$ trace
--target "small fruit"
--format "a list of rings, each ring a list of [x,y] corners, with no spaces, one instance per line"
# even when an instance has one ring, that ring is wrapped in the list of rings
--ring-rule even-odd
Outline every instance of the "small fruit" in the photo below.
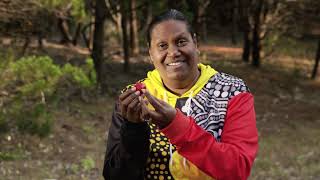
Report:
[[[141,95],[143,93],[142,90],[142,89],[146,89],[146,88],[145,84],[144,84],[140,82],[136,83],[134,86],[136,89],[136,91],[140,91]]]

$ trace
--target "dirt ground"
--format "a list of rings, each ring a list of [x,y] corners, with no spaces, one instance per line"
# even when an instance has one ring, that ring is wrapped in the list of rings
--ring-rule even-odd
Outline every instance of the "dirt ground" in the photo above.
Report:
[[[257,115],[257,124],[259,132],[259,152],[250,176],[250,180],[259,180],[263,179],[278,180],[286,179],[295,180],[313,180],[320,179],[320,153],[319,149],[320,139],[320,80],[312,81],[303,73],[296,73],[295,69],[283,65],[280,57],[276,57],[278,61],[263,62],[261,69],[256,69],[245,63],[241,62],[239,48],[233,48],[205,46],[201,50],[203,62],[211,65],[218,70],[238,76],[246,81],[255,98],[255,107]],[[8,159],[0,159],[0,180],[40,180],[59,179],[63,180],[84,179],[95,180],[102,179],[102,170],[107,134],[116,93],[128,83],[144,77],[146,69],[151,69],[150,65],[133,65],[134,71],[126,74],[121,73],[122,64],[118,62],[113,62],[109,65],[114,69],[110,72],[110,85],[114,87],[111,94],[95,97],[86,102],[76,99],[61,103],[58,109],[52,110],[54,115],[54,126],[53,133],[46,138],[42,138],[25,134],[19,134],[16,129],[0,136],[0,154],[7,154]],[[305,64],[311,63],[306,59],[306,63],[302,63],[301,69],[305,68]]]

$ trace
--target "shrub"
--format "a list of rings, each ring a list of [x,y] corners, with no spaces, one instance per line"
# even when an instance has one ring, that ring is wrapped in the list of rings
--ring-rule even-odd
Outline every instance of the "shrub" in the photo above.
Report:
[[[7,119],[14,119],[16,125],[21,132],[26,132],[32,134],[36,134],[42,137],[46,136],[51,132],[53,121],[53,119],[49,109],[50,103],[56,103],[56,98],[52,98],[57,96],[66,97],[75,93],[76,92],[91,89],[96,85],[95,75],[92,60],[88,59],[86,64],[82,67],[78,67],[67,64],[62,67],[55,65],[50,57],[44,56],[40,57],[34,56],[20,58],[16,61],[8,63],[5,72],[6,75],[0,83],[0,104],[2,110],[8,112],[0,114],[0,130],[4,129],[8,129],[8,123]],[[6,92],[7,95],[2,97],[1,92]],[[0,73],[2,70],[0,65]]]

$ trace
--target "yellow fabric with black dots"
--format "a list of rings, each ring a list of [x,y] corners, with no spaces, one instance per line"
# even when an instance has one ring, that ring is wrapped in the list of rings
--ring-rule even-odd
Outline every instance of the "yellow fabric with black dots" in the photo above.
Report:
[[[176,151],[177,152],[174,152],[171,158],[172,158],[172,164],[169,165],[169,168],[172,175],[175,180],[215,180],[209,176],[199,169],[193,164],[189,161],[187,160]]]

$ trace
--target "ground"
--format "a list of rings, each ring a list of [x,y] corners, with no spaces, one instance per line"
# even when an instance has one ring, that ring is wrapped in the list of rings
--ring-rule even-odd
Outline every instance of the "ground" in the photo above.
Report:
[[[240,60],[241,54],[239,47],[230,47],[206,45],[201,47],[201,56],[204,63],[210,64],[218,70],[240,77],[246,81],[255,98],[255,107],[257,115],[257,125],[259,133],[259,152],[249,179],[253,180],[268,179],[313,180],[320,179],[320,153],[319,149],[320,139],[320,95],[320,80],[310,80],[305,73],[312,67],[310,59],[297,60],[286,56],[278,56],[268,61],[263,61],[261,68],[256,69]],[[18,133],[15,129],[0,136],[0,180],[12,180],[77,179],[102,179],[102,171],[108,128],[110,124],[112,110],[114,101],[119,90],[129,83],[144,77],[146,70],[153,68],[148,64],[132,64],[132,73],[122,73],[122,64],[118,61],[108,63],[112,68],[108,81],[111,87],[109,93],[105,95],[93,96],[90,100],[84,101],[76,98],[60,103],[58,108],[52,110],[55,122],[52,134],[45,138]],[[295,66],[286,66],[290,60],[295,62]],[[52,46],[57,52],[65,50]],[[84,50],[76,53],[87,54]]]

